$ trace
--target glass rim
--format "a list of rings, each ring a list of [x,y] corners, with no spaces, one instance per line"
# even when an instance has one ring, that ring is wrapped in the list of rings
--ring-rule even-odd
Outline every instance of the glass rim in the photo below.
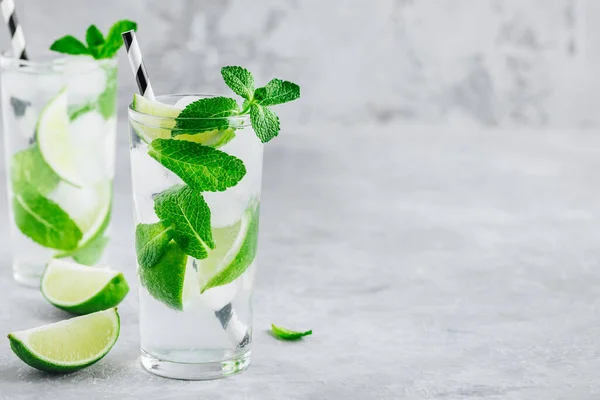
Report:
[[[128,110],[130,117],[136,116],[140,116],[144,118],[149,118],[154,121],[172,121],[176,119],[183,120],[205,121],[226,119],[233,122],[237,126],[245,126],[250,125],[249,115],[237,115],[222,117],[204,117],[200,118],[196,117],[185,117],[181,118],[177,117],[159,116],[152,114],[139,111],[133,108],[133,101],[128,106]],[[161,99],[170,98],[176,98],[195,97],[199,99],[204,98],[220,97],[220,94],[208,93],[178,93],[174,94],[156,95],[156,100],[160,102]],[[150,124],[135,120],[138,123],[143,123],[146,125]],[[169,105],[166,102],[162,104]]]
[[[69,75],[79,75],[88,73],[100,69],[105,64],[112,64],[117,67],[117,57],[100,59],[96,59],[89,55],[74,55],[58,53],[48,53],[39,58],[25,60],[17,58],[11,51],[2,51],[0,54],[0,66],[2,70],[19,70],[23,67],[39,68],[35,70],[26,69],[21,72],[26,73],[34,73],[42,71],[45,73],[64,73],[69,60],[75,59],[81,57],[94,62],[94,66],[90,64],[90,68],[86,68],[78,71],[70,71]]]

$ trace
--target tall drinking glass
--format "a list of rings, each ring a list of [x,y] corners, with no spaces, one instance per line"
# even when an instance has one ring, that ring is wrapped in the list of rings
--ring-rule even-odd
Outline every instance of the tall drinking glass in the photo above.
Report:
[[[147,113],[139,111],[141,107],[133,103],[129,109],[132,178],[136,232],[136,242],[142,363],[147,370],[161,376],[183,379],[212,379],[241,372],[249,365],[252,328],[252,297],[256,260],[259,205],[261,188],[263,145],[252,130],[248,116],[230,117],[229,122],[234,128],[198,132],[178,130],[177,116],[184,106],[207,95],[170,95],[157,98],[165,107],[159,111],[149,108]],[[201,119],[186,119],[189,126],[204,126],[211,121]]]
[[[115,59],[96,60],[86,56],[48,57],[30,61],[2,55],[0,59],[0,76],[5,149],[13,260],[13,275],[18,282],[32,286],[39,286],[41,274],[50,258],[71,258],[82,264],[93,265],[101,261],[108,239],[112,200],[112,183],[114,172],[116,125],[116,94],[117,64]]]

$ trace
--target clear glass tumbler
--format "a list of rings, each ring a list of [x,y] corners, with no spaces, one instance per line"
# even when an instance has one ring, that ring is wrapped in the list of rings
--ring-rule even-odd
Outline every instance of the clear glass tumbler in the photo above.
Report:
[[[95,60],[89,56],[41,57],[33,61],[21,60],[3,54],[0,58],[0,71],[2,107],[6,161],[13,261],[13,275],[18,282],[32,286],[39,286],[41,274],[50,258],[71,258],[82,264],[93,265],[100,262],[109,239],[107,235],[111,215],[116,133],[117,64],[115,59]]]
[[[232,128],[199,132],[179,130],[178,120],[174,118],[185,105],[206,95],[168,95],[156,99],[167,105],[164,117],[155,116],[159,110],[151,110],[153,115],[134,110],[139,108],[132,104],[129,109],[132,178],[136,229],[136,243],[142,363],[147,370],[160,376],[182,379],[213,379],[241,372],[249,366],[252,329],[252,298],[256,259],[260,194],[261,190],[263,145],[252,130],[247,116],[227,118]],[[187,118],[188,125],[204,126],[208,120]]]

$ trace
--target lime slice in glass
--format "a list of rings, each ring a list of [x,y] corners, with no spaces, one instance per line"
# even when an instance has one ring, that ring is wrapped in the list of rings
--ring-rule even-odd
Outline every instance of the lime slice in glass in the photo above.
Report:
[[[77,248],[73,251],[56,254],[55,258],[62,258],[72,256],[79,262],[88,265],[94,265],[101,257],[108,239],[103,236],[110,222],[112,205],[112,181],[105,181],[92,186],[83,187],[78,189],[69,184],[61,183],[49,197],[66,211],[83,233],[82,238],[79,242]],[[84,253],[83,249],[87,249]]]
[[[87,314],[111,308],[119,304],[129,291],[129,287],[122,273],[106,268],[96,268],[56,259],[49,262],[43,275],[41,283],[41,291],[44,297],[53,305],[66,311],[78,314]]]
[[[84,182],[78,170],[74,155],[76,150],[72,146],[69,127],[70,119],[69,120],[67,95],[64,89],[59,92],[57,96],[51,100],[41,112],[36,129],[36,137],[41,155],[50,168],[62,179],[76,186],[82,186]]]
[[[114,308],[84,316],[78,317],[28,330],[15,332],[8,335],[11,348],[16,355],[23,361],[34,368],[49,372],[72,372],[96,363],[108,353],[115,343],[119,335],[120,327],[118,311]]]
[[[147,115],[137,115],[131,121],[132,127],[137,134],[144,142],[149,143],[158,138],[190,141],[217,148],[223,146],[235,137],[235,133],[233,129],[215,130],[193,134],[183,134],[172,137],[171,133],[175,125],[175,118],[181,113],[182,108],[147,99],[135,93],[132,105],[134,110]],[[155,117],[167,117],[165,118],[153,118]]]
[[[258,201],[252,201],[240,220],[229,227],[212,228],[213,239],[215,243],[215,249],[209,252],[208,257],[202,260],[198,260],[198,282],[202,293],[211,288],[224,285],[232,282],[244,273],[254,260],[256,253],[258,234]]]

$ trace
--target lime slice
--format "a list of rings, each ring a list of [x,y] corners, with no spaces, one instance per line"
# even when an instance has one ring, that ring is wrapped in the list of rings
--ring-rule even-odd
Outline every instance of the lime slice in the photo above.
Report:
[[[93,187],[94,197],[95,204],[84,214],[76,217],[72,216],[75,222],[84,234],[80,242],[80,247],[84,246],[99,233],[101,234],[110,220],[112,201],[112,181],[105,181]]]
[[[175,118],[181,113],[182,109],[178,107],[147,99],[135,93],[132,105],[134,110],[147,115],[137,115],[130,120],[133,128],[136,133],[144,142],[149,143],[158,138],[167,139],[172,138],[171,132],[175,125]],[[223,130],[213,130],[196,134],[184,134],[173,137],[176,140],[184,140],[198,143],[217,148],[223,146],[235,137],[235,131],[231,128]],[[153,118],[155,117],[167,117],[165,118]]]
[[[129,287],[122,273],[106,268],[94,268],[75,263],[54,259],[49,262],[42,277],[41,288],[42,295],[53,305],[66,311],[78,314],[87,314],[111,308],[119,304],[129,291]]]
[[[48,372],[72,372],[96,363],[108,353],[115,343],[119,335],[120,327],[120,322],[117,309],[111,309],[23,331],[15,332],[8,335],[12,351],[23,361],[34,368]]]
[[[40,152],[43,158],[53,171],[62,179],[76,186],[82,186],[83,183],[76,164],[74,155],[76,150],[72,146],[69,128],[70,121],[68,111],[67,94],[64,88],[58,94],[55,98],[51,100],[41,112],[36,130],[36,136]]]
[[[73,257],[77,262],[87,265],[94,265],[99,261],[103,253],[104,248],[108,242],[108,238],[103,236],[110,222],[112,206],[112,181],[105,181],[96,185],[78,189],[68,184],[60,184],[56,190],[51,194],[51,198],[65,210],[84,234],[76,249],[72,251],[55,254],[55,258]]]
[[[198,260],[198,281],[202,293],[211,288],[228,284],[241,276],[254,260],[256,253],[258,230],[258,201],[253,201],[244,213],[239,221],[230,226],[219,228],[212,228],[213,239],[215,243],[215,249],[209,252],[208,257],[202,260]]]

